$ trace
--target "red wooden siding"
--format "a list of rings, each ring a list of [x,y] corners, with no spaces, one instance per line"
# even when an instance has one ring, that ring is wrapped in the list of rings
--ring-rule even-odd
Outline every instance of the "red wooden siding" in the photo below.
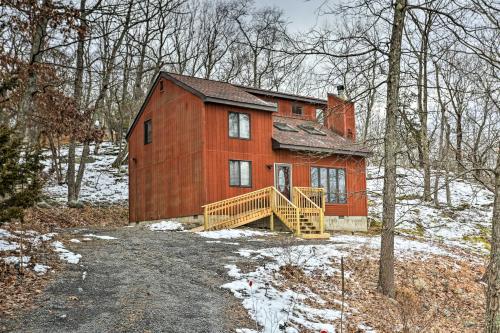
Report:
[[[350,102],[347,102],[335,95],[329,94],[328,97],[328,108],[326,122],[326,127],[330,128],[342,136],[347,137],[354,139],[356,138],[356,131],[355,120],[354,103]]]
[[[326,157],[316,156],[284,150],[272,150],[273,113],[212,103],[204,104],[200,98],[164,79],[164,91],[160,92],[158,86],[154,87],[150,99],[129,138],[129,189],[130,221],[138,221],[187,216],[202,214],[202,205],[269,186],[274,185],[274,163],[288,163],[292,165],[292,186],[310,186],[310,166],[320,166],[346,169],[346,176],[348,199],[346,204],[327,204],[326,215],[353,216],[367,216],[365,165],[364,158],[339,155]],[[229,187],[229,163],[230,159],[239,160],[248,160],[252,162],[252,188]],[[228,112],[244,112],[250,114],[250,140],[230,138],[228,131]],[[275,98],[265,98],[278,104],[278,115],[292,116],[292,101]],[[152,119],[153,139],[151,144],[144,145],[144,121]],[[302,103],[304,119],[315,119],[317,105]],[[354,126],[354,119],[342,120],[342,125]]]
[[[301,102],[296,102],[290,100],[264,96],[259,96],[260,98],[269,102],[278,103],[278,113],[279,115],[291,117],[303,119],[314,120],[316,119],[316,109],[323,107]],[[303,107],[303,116],[298,116],[292,113],[292,105],[295,103],[298,105]]]
[[[206,105],[207,147],[207,197],[206,203],[214,202],[269,186],[274,185],[274,163],[287,163],[292,164],[292,186],[310,186],[310,166],[321,166],[346,169],[346,175],[348,198],[347,204],[327,204],[326,215],[353,216],[367,216],[365,173],[365,163],[364,158],[344,156],[331,156],[322,158],[316,155],[293,152],[286,150],[273,150],[271,138],[272,128],[272,115],[266,112],[235,108],[217,104]],[[248,160],[252,162],[252,188],[229,187],[229,160],[233,160]],[[251,139],[247,140],[228,138],[228,115],[229,111],[245,112],[250,114],[251,124]]]
[[[174,216],[183,216],[197,213],[204,201],[203,162],[203,141],[202,129],[204,104],[200,99],[192,94],[164,79],[164,91],[160,93],[158,84],[154,89],[150,99],[129,138],[129,199],[130,221],[151,220]],[[151,144],[144,145],[144,121],[152,119],[153,140]]]

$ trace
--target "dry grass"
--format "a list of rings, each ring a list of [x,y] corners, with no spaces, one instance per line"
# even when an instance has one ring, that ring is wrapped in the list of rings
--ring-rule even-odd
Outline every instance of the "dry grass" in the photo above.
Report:
[[[28,209],[25,216],[24,228],[34,230],[41,232],[51,232],[58,229],[77,227],[113,227],[126,225],[128,222],[128,206],[115,205],[114,206],[98,207],[86,206],[82,208],[54,207],[48,208],[40,208],[36,207]]]
[[[484,304],[484,287],[481,281],[485,268],[484,264],[478,264],[477,260],[458,260],[450,257],[438,256],[427,258],[414,257],[410,259],[397,261],[396,266],[396,275],[397,291],[395,299],[388,298],[377,292],[378,264],[375,253],[365,253],[366,256],[345,259],[346,271],[351,273],[346,280],[346,304],[347,318],[344,322],[344,332],[361,332],[358,325],[365,324],[379,332],[401,332],[405,333],[428,332],[481,332]],[[308,288],[327,302],[323,305],[309,303],[314,307],[340,310],[341,289],[340,291],[341,279],[340,274],[329,277],[320,272],[310,275],[304,274],[299,267],[285,266],[279,271],[286,280],[285,287],[297,291],[302,291]],[[338,330],[340,330],[340,322],[334,322]],[[340,269],[340,263],[332,263],[335,267]]]

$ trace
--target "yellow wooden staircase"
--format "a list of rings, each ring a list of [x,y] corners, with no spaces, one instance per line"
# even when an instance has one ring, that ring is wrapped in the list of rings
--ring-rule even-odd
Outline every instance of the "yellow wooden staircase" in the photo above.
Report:
[[[270,228],[274,230],[274,216],[280,219],[296,236],[309,239],[322,239],[329,238],[329,234],[324,232],[324,196],[323,189],[318,188],[300,187],[294,187],[292,195],[293,200],[291,201],[278,191],[275,187],[271,186],[255,191],[213,203],[203,206],[204,210],[204,225],[198,228],[193,229],[193,231],[212,230],[235,228],[266,217],[270,217]]]

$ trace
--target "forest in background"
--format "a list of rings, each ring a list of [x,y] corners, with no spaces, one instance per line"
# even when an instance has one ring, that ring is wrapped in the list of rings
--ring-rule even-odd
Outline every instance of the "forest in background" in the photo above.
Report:
[[[68,205],[77,205],[91,145],[108,138],[121,149],[115,165],[121,164],[126,155],[127,148],[124,136],[152,81],[160,70],[274,90],[321,97],[338,85],[344,85],[347,96],[355,102],[359,139],[375,151],[370,163],[383,165],[385,171],[380,290],[385,294],[393,294],[393,252],[396,165],[422,169],[422,200],[440,205],[437,194],[440,190],[449,193],[449,181],[458,177],[472,179],[493,192],[492,259],[489,267],[488,314],[491,331],[500,323],[495,321],[500,295],[500,260],[497,242],[500,235],[500,193],[499,28],[499,3],[488,0],[377,1],[324,2],[318,11],[325,23],[304,31],[291,31],[285,8],[255,6],[251,1],[138,0],[116,1],[18,1],[0,0],[0,122],[5,151],[23,151],[11,154],[11,163],[2,162],[2,198],[12,198],[19,188],[37,190],[36,165],[31,165],[31,173],[17,172],[21,182],[6,177],[12,162],[34,154],[44,146],[50,149],[51,171],[61,184],[67,184]],[[68,145],[67,157],[60,154],[62,144]],[[25,174],[32,180],[27,185]]]

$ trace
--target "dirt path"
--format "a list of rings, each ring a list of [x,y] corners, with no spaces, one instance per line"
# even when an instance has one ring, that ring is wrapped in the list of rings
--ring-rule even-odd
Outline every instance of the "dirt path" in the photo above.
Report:
[[[248,317],[239,303],[229,291],[219,287],[229,281],[224,266],[231,263],[242,263],[243,258],[233,253],[239,246],[223,243],[213,243],[195,234],[184,232],[152,232],[141,226],[94,233],[115,236],[117,240],[97,240],[68,245],[69,249],[82,255],[79,265],[69,265],[66,271],[61,274],[36,301],[37,308],[17,318],[8,321],[5,327],[15,332],[206,332],[233,332],[238,327],[249,327]],[[263,242],[246,242],[250,246],[264,246]]]

